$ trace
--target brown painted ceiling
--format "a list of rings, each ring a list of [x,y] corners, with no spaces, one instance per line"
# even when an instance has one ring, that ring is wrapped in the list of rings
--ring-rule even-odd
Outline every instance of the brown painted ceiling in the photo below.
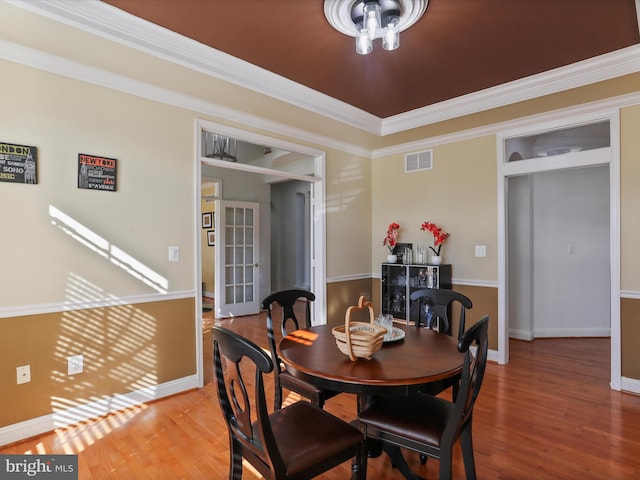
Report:
[[[382,118],[409,111],[567,65],[640,43],[634,0],[430,0],[424,16],[412,27],[401,33],[399,50],[384,51],[378,39],[371,54],[362,56],[355,53],[354,39],[332,29],[324,15],[324,0],[102,0],[120,9],[335,98]]]

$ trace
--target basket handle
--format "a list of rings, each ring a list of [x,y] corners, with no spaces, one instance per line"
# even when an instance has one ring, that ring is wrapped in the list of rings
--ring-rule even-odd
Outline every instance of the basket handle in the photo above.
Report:
[[[349,306],[345,314],[345,329],[346,343],[349,355],[350,361],[354,361],[357,359],[353,353],[350,335],[350,325],[352,311],[361,310],[368,308],[370,320],[368,321],[372,324],[374,324],[374,312],[373,305],[371,301],[366,300],[364,296],[360,296],[358,302],[357,306]]]

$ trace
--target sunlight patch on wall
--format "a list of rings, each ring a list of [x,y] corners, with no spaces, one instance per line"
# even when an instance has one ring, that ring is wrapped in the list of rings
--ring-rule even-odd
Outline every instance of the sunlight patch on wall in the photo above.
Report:
[[[328,192],[326,202],[326,210],[329,214],[347,210],[355,201],[359,199],[365,190],[362,185],[365,176],[358,162],[354,161],[343,165],[335,178],[331,183],[331,189],[327,188]]]
[[[65,393],[50,397],[55,427],[61,427],[56,433],[66,453],[77,453],[130,420],[146,408],[144,402],[155,398],[158,381],[157,319],[134,305],[126,304],[106,307],[67,311],[63,313],[54,353],[58,367],[53,371],[51,381],[59,386],[54,390]],[[70,298],[83,299],[89,296],[110,299],[116,299],[98,286],[71,272],[68,282],[67,289]],[[76,375],[69,375],[67,369],[68,358],[73,355],[84,355],[83,372]]]
[[[89,249],[122,269],[129,274],[157,291],[161,293],[167,293],[169,285],[168,280],[124,251],[68,215],[50,204],[49,209],[49,213],[52,219],[52,223],[57,226],[64,232]]]

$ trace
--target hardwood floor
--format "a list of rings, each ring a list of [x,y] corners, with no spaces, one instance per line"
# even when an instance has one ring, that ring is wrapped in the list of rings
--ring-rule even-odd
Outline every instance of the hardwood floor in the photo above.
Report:
[[[503,480],[546,479],[636,479],[640,477],[640,397],[609,390],[609,339],[584,339],[538,339],[533,342],[511,341],[511,362],[505,367],[490,362],[474,414],[474,445],[478,478]],[[228,477],[228,440],[211,381],[213,377],[209,328],[214,321],[211,314],[205,314],[204,336],[205,354],[205,387],[151,403],[129,408],[108,416],[0,448],[2,454],[29,453],[77,453],[79,457],[79,480],[121,479],[222,479]],[[226,326],[267,347],[263,315],[220,321]],[[400,479],[400,475],[384,455],[369,461],[368,478],[375,480]],[[328,401],[325,409],[343,418],[352,419],[355,411],[355,397],[343,393]],[[427,480],[438,479],[438,462],[430,459],[425,466],[420,465],[417,455],[409,452],[406,456],[412,468]],[[349,476],[349,465],[345,464],[317,478],[325,480],[346,480]],[[454,478],[465,478],[459,446],[454,455]],[[246,467],[243,479],[250,480],[261,478]]]

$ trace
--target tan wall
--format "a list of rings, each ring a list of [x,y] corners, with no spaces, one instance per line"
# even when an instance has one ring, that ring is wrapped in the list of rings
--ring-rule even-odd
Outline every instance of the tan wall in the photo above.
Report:
[[[215,285],[214,281],[215,277],[214,269],[215,265],[215,246],[210,246],[208,243],[208,232],[215,229],[215,225],[209,228],[201,228],[201,257],[202,281],[205,285],[205,289],[203,293],[208,292],[213,295],[215,290]],[[215,210],[215,204],[201,201],[201,210],[202,214],[209,213],[213,213]],[[206,195],[214,191],[212,187],[208,189],[203,189],[202,194]]]
[[[369,275],[371,271],[370,263],[371,253],[371,227],[372,211],[371,160],[337,151],[329,151],[327,155],[326,174],[326,247],[327,255],[326,262],[327,276],[334,277],[345,275],[364,274]]]
[[[495,136],[491,135],[440,146],[433,149],[433,169],[410,173],[404,172],[404,154],[373,160],[373,214],[372,263],[374,272],[380,273],[380,264],[388,253],[382,242],[389,223],[396,222],[400,224],[398,241],[434,246],[432,234],[420,230],[421,224],[426,221],[434,222],[450,234],[440,251],[446,263],[452,263],[452,277],[469,281],[497,281],[497,186],[496,143]],[[497,292],[494,305],[487,305],[489,311],[494,312],[489,329],[491,338],[496,341],[490,347],[497,349],[498,324],[497,317]],[[487,245],[487,256],[483,258],[475,257],[475,245]],[[478,289],[492,291],[497,289]]]
[[[640,250],[638,246],[640,240],[640,137],[638,133],[640,129],[640,105],[621,109],[620,121],[621,135],[620,195],[621,269],[620,275],[621,289],[631,291],[640,292]],[[640,355],[637,360],[640,364]]]
[[[0,100],[10,115],[1,119],[2,141],[38,147],[38,185],[1,183],[0,202],[5,208],[0,248],[4,253],[0,289],[0,356],[0,427],[92,402],[196,374],[194,298],[136,304],[134,299],[147,297],[159,299],[167,293],[194,291],[194,158],[193,145],[194,115],[184,110],[0,60],[4,78]],[[118,159],[116,193],[77,189],[77,153],[86,153]],[[85,356],[85,373],[69,377],[66,370],[66,356],[77,354]],[[16,366],[31,365],[32,382],[16,385]],[[180,246],[180,262],[168,262],[168,246]],[[83,309],[83,305],[116,305],[124,306]],[[58,313],[32,314],[44,310]]]
[[[433,245],[433,235],[420,229],[421,224],[427,220],[437,224],[450,234],[441,251],[444,261],[454,265],[453,277],[489,281],[497,281],[497,235],[496,140],[492,135],[435,147],[433,151],[433,169],[409,173],[404,172],[404,154],[374,160],[372,176],[373,190],[373,208],[372,265],[376,266],[386,258],[387,250],[382,244],[389,223],[396,222],[400,224],[398,242]],[[485,258],[475,258],[474,245],[487,245],[487,254]],[[379,266],[373,269],[379,273]]]
[[[631,291],[636,293],[640,291],[640,253],[638,246],[640,239],[640,189],[638,185],[640,181],[640,136],[638,132],[640,125],[640,105],[622,109],[620,122],[621,132],[621,150],[620,221],[621,243],[620,247],[621,263],[620,282],[622,291]],[[621,370],[624,377],[635,379],[640,379],[640,352],[637,347],[640,341],[640,299],[621,298]]]
[[[621,366],[622,376],[634,379],[640,379],[640,357],[638,353],[638,342],[640,338],[640,300],[635,299],[621,298]]]
[[[472,301],[473,307],[467,311],[465,328],[468,328],[486,315],[490,316],[489,341],[489,348],[497,351],[498,347],[498,331],[497,327],[498,319],[498,289],[490,287],[486,287],[462,285],[457,285],[453,284],[453,289],[465,295]],[[457,335],[457,329],[454,322],[454,335]],[[458,318],[454,314],[454,318]]]
[[[331,325],[336,325],[343,324],[345,320],[345,314],[348,307],[353,305],[357,305],[360,296],[364,296],[368,300],[373,300],[372,283],[370,279],[355,280],[327,283],[327,323]],[[379,307],[374,311],[379,314]],[[358,322],[360,319],[354,318]]]
[[[197,373],[195,355],[184,352],[195,352],[195,303],[193,299],[178,300],[44,314],[1,319],[2,331],[0,335],[0,388],[2,403],[0,411],[0,427],[39,417],[89,403],[107,399],[117,394],[126,394]],[[73,376],[67,375],[67,356],[79,354],[84,355],[84,372]],[[29,364],[31,369],[32,382],[16,385],[16,367]]]

